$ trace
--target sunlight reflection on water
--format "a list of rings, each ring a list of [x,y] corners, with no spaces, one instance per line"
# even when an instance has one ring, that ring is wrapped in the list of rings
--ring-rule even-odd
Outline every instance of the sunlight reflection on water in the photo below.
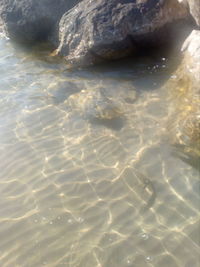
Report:
[[[155,72],[150,63],[146,64],[129,62],[126,66],[97,67],[89,70],[66,71],[65,64],[46,60],[12,45],[3,38],[0,42],[0,162],[1,169],[0,178],[0,260],[1,266],[84,266],[89,267],[99,266],[112,267],[133,266],[146,267],[150,266],[197,267],[199,256],[199,176],[197,171],[173,155],[171,147],[167,142],[165,126],[169,113],[166,89],[160,85],[169,77],[169,70],[163,68],[163,59],[159,62]]]

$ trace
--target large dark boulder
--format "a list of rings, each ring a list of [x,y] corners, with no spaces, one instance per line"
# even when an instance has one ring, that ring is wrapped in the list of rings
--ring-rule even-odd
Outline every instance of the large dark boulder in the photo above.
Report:
[[[0,19],[3,23],[3,27],[7,34],[10,38],[22,42],[33,42],[37,41],[44,40],[51,37],[51,34],[55,33],[57,24],[64,13],[78,3],[81,0],[0,0]]]
[[[133,53],[137,48],[142,46],[157,45],[161,42],[165,43],[170,40],[167,29],[171,23],[171,28],[175,28],[176,21],[188,17],[188,9],[177,1],[171,0],[97,0],[93,1],[89,0],[84,0],[75,7],[64,14],[60,22],[59,29],[59,37],[60,43],[56,53],[63,55],[70,64],[89,65],[106,60],[121,58]]]

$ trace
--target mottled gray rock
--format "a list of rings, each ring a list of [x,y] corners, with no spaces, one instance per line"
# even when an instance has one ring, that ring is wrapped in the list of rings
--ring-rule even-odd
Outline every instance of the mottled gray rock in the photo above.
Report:
[[[33,42],[43,40],[45,40],[50,37],[52,33],[56,34],[55,33],[57,23],[65,12],[71,8],[81,0],[0,0],[0,20],[2,20],[4,29],[9,37],[18,41],[23,42]],[[56,41],[54,35],[54,41]]]
[[[162,41],[165,42],[170,39],[166,30],[158,32],[159,30],[173,22],[173,28],[176,21],[187,17],[188,11],[185,6],[173,0],[126,0],[98,0],[92,1],[88,0],[84,0],[62,16],[59,27],[59,36],[60,44],[57,50],[58,54],[64,55],[66,59],[69,63],[81,65],[89,65],[106,60],[121,58],[130,54],[139,47],[143,45],[148,45],[153,43],[157,45]]]

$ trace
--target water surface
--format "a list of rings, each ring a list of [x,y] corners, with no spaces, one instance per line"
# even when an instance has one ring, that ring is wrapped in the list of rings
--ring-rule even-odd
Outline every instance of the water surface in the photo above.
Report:
[[[37,50],[33,52],[22,49],[1,38],[0,43],[0,197],[0,265],[4,267],[18,266],[23,267],[57,266],[78,267],[123,267],[127,266],[138,267],[199,267],[199,207],[200,203],[199,186],[199,175],[196,169],[175,156],[166,127],[171,112],[167,89],[163,85],[166,80],[170,79],[171,71],[167,59],[161,58],[152,61],[148,58],[84,70],[68,70],[63,62],[55,61]]]

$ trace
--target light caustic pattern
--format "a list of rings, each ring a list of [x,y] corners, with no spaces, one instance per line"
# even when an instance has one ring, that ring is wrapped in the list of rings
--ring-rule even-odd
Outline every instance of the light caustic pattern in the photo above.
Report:
[[[168,71],[154,72],[152,66],[138,64],[114,68],[71,71],[67,71],[62,63],[51,62],[11,46],[8,41],[1,40],[0,61],[0,224],[0,265],[4,267],[17,266],[28,267],[53,266],[82,267],[121,267],[125,266],[140,267],[199,267],[199,177],[197,171],[173,155],[165,128],[169,112],[165,89],[159,85],[168,75]]]

